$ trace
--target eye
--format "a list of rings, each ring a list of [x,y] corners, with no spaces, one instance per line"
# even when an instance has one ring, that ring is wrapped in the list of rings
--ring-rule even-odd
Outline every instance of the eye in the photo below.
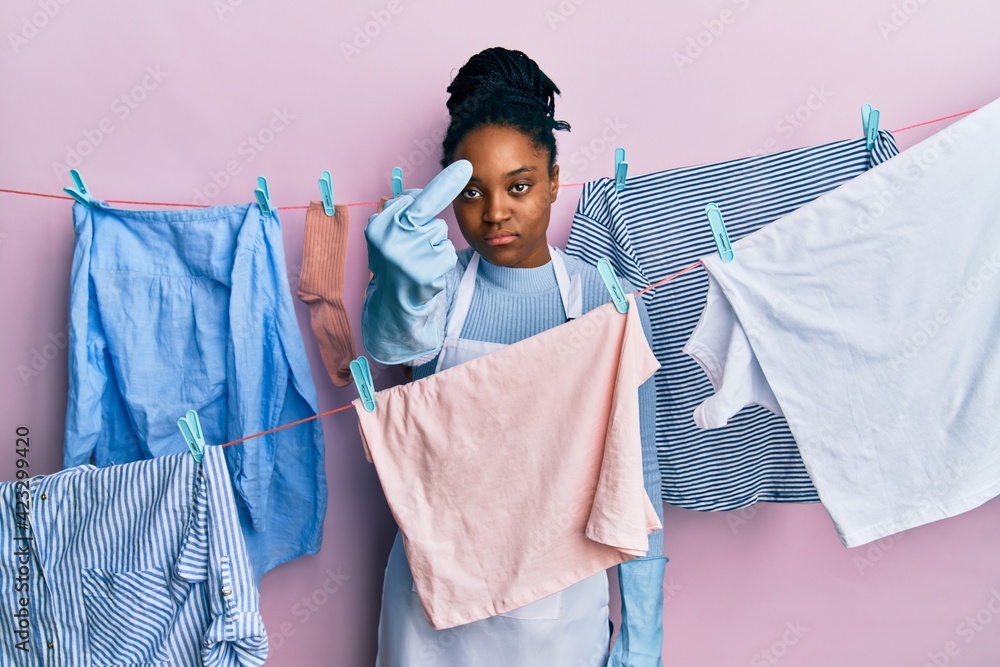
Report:
[[[470,188],[463,191],[461,195],[465,199],[473,199],[481,197],[481,193],[477,189],[473,188]]]
[[[515,194],[525,194],[530,187],[530,183],[518,183],[513,185],[511,189]]]

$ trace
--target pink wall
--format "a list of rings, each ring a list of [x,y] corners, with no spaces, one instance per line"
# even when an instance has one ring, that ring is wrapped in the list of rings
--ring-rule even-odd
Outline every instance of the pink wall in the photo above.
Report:
[[[349,3],[209,1],[198,3],[71,2],[67,0],[10,0],[1,5],[0,187],[55,193],[70,180],[58,166],[77,145],[82,173],[97,197],[190,203],[207,194],[213,203],[249,202],[256,174],[267,175],[277,205],[301,205],[316,197],[320,170],[332,170],[338,202],[365,202],[386,193],[390,168],[405,165],[408,185],[423,184],[435,171],[447,82],[470,54],[499,43],[531,54],[564,90],[557,116],[573,123],[573,132],[559,137],[566,183],[611,174],[614,145],[626,146],[633,174],[861,135],[859,105],[868,101],[882,110],[883,127],[894,128],[982,105],[1000,95],[1000,56],[996,32],[1000,9],[988,0],[852,0],[834,3],[746,0],[676,3],[630,3],[592,0],[486,3],[371,0]],[[665,652],[667,666],[983,666],[1000,664],[1000,505],[995,501],[967,514],[850,551],[839,544],[828,516],[820,506],[763,506],[740,513],[706,514],[667,509],[668,568]],[[262,594],[274,665],[372,665],[383,567],[394,529],[376,478],[362,454],[354,416],[343,412],[326,420],[330,498],[323,552],[280,567],[264,579]],[[0,443],[0,480],[14,479],[14,426],[31,426],[33,474],[59,470],[67,379],[63,338],[73,232],[68,202],[0,194]],[[356,328],[367,271],[362,229],[371,207],[353,207],[347,302]],[[343,405],[354,397],[354,388],[337,389],[324,374],[303,306],[296,304],[323,409]],[[303,213],[283,213],[289,273],[294,282],[301,256]],[[579,189],[565,188],[558,203],[550,240],[564,244]],[[898,134],[905,148],[944,124]],[[218,190],[211,179],[228,165],[239,173]],[[375,381],[380,388],[400,379],[393,370]]]

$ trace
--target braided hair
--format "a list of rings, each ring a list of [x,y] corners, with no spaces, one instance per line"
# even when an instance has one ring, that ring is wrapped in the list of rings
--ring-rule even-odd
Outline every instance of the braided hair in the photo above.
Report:
[[[522,52],[494,46],[474,55],[459,71],[447,89],[450,96],[447,106],[451,119],[442,143],[442,167],[451,164],[456,147],[467,133],[484,126],[497,126],[514,128],[531,138],[535,145],[548,151],[550,172],[555,165],[557,152],[554,130],[570,130],[569,123],[554,118],[554,99],[559,89],[534,61]]]

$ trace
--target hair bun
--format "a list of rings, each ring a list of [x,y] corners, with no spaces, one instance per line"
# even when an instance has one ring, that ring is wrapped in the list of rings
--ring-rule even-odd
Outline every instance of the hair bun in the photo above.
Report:
[[[569,122],[554,119],[555,97],[560,91],[552,80],[524,53],[495,46],[473,56],[459,70],[446,90],[450,95],[447,104],[450,116],[449,126],[442,141],[442,167],[450,164],[457,146],[465,135],[477,128],[489,125],[514,128],[530,137],[534,144],[548,152],[550,171],[554,167],[557,153],[554,130],[570,130]]]
[[[505,102],[530,106],[548,118],[552,129],[570,129],[567,122],[554,120],[555,97],[560,91],[554,83],[538,66],[532,59],[522,52],[493,46],[473,56],[458,72],[447,90],[450,94],[447,106],[451,115],[462,114],[474,102],[499,94],[503,96]]]

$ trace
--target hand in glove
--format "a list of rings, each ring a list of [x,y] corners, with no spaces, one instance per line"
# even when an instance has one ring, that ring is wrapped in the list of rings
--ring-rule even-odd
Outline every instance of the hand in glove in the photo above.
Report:
[[[368,354],[383,365],[403,363],[436,352],[442,344],[447,310],[445,277],[456,265],[458,255],[447,236],[447,225],[444,220],[435,217],[459,195],[472,178],[472,164],[460,159],[447,167],[423,189],[406,190],[397,198],[387,203],[381,212],[371,217],[365,231],[368,249],[369,267],[373,275],[367,289],[362,314],[362,339]]]

